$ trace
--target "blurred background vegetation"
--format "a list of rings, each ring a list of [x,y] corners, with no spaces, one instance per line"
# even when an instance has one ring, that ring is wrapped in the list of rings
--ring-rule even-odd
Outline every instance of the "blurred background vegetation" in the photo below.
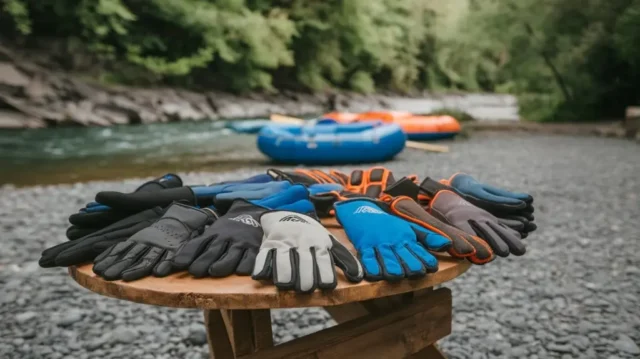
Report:
[[[513,93],[519,97],[522,117],[538,121],[570,121],[622,117],[625,106],[640,103],[640,0],[347,0],[2,0],[0,11],[0,32],[20,46],[33,46],[46,38],[61,44],[69,54],[86,54],[100,69],[100,80],[104,82],[141,85],[163,84],[193,88],[214,88],[237,92],[288,89],[299,91],[322,91],[338,88],[361,92],[388,91],[407,93],[424,90]],[[80,66],[69,56],[66,65],[70,71]]]

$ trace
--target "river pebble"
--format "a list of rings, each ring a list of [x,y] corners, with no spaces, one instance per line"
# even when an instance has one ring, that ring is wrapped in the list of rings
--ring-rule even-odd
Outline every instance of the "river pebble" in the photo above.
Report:
[[[394,161],[384,164],[400,175],[415,173],[441,179],[461,170],[496,185],[530,192],[535,197],[536,215],[539,230],[526,239],[527,253],[521,257],[501,258],[485,266],[476,266],[445,286],[452,290],[454,310],[452,334],[439,342],[441,350],[450,358],[621,358],[637,358],[640,354],[640,293],[638,259],[640,237],[637,225],[640,214],[640,147],[634,142],[605,138],[480,133],[451,143],[451,152],[445,154],[427,153],[408,149]],[[129,179],[117,182],[95,182],[20,188],[0,186],[0,358],[206,358],[208,351],[201,310],[151,306],[104,297],[82,288],[70,279],[65,269],[40,269],[37,264],[42,249],[64,242],[68,215],[92,200],[96,192],[103,190],[130,191],[145,179]],[[275,344],[283,343],[335,325],[330,316],[320,308],[271,311]],[[246,176],[264,171],[266,166],[225,173],[181,173],[186,183],[208,183]]]

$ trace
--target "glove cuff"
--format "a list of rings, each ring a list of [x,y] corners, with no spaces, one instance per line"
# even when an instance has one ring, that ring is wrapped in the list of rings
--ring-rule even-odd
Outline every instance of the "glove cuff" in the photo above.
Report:
[[[420,193],[425,195],[430,198],[432,198],[439,192],[443,190],[452,190],[452,188],[439,182],[434,180],[427,176],[420,185]]]

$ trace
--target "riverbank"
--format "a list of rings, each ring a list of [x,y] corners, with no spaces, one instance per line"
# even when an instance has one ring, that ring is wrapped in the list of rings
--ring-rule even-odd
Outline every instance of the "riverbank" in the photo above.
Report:
[[[205,90],[197,92],[176,88],[139,88],[118,86],[101,83],[81,75],[44,68],[30,60],[30,56],[0,46],[0,129],[34,128],[72,126],[106,126],[128,124],[143,124],[188,121],[208,121],[221,119],[264,118],[275,112],[296,116],[316,116],[329,111],[402,110],[417,113],[427,113],[444,108],[455,109],[465,112],[478,119],[518,121],[517,101],[514,96],[493,94],[437,94],[423,93],[412,96],[385,94],[364,95],[344,92],[310,94],[293,92],[237,94]]]
[[[457,171],[464,171],[500,186],[529,191],[535,198],[538,229],[526,240],[527,252],[524,256],[497,260],[489,265],[473,268],[446,286],[452,289],[454,301],[453,333],[439,344],[448,358],[635,358],[640,352],[640,288],[636,284],[640,272],[636,257],[640,247],[636,223],[640,213],[638,202],[640,164],[637,160],[637,143],[607,138],[535,135],[512,133],[483,133],[456,142],[454,151],[442,154],[405,151],[395,161],[384,164],[400,175],[415,173],[441,179]],[[120,181],[103,181],[22,188],[0,187],[0,281],[3,293],[0,297],[0,358],[118,358],[134,356],[140,358],[205,358],[208,351],[201,311],[148,306],[99,296],[76,285],[64,269],[41,270],[36,263],[43,248],[65,241],[66,217],[81,207],[100,190],[133,190],[143,178]],[[334,325],[326,313],[317,307],[298,310],[278,310],[272,312],[275,342],[279,343]],[[180,173],[186,183],[206,183],[231,179],[262,172],[267,165],[221,173],[199,172]]]

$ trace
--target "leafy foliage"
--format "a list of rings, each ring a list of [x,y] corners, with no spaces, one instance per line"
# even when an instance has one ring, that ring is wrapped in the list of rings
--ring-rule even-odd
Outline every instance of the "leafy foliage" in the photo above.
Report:
[[[118,82],[150,82],[216,88],[238,91],[290,88],[322,91],[333,88],[345,88],[365,93],[381,90],[407,92],[424,89],[505,92],[519,95],[523,117],[534,120],[580,120],[621,115],[624,107],[640,100],[640,0],[451,0],[446,2],[414,0],[88,0],[3,0],[0,4],[0,29],[27,43],[31,39],[54,36],[68,41],[70,51],[87,51],[95,54],[108,69],[102,78]]]

